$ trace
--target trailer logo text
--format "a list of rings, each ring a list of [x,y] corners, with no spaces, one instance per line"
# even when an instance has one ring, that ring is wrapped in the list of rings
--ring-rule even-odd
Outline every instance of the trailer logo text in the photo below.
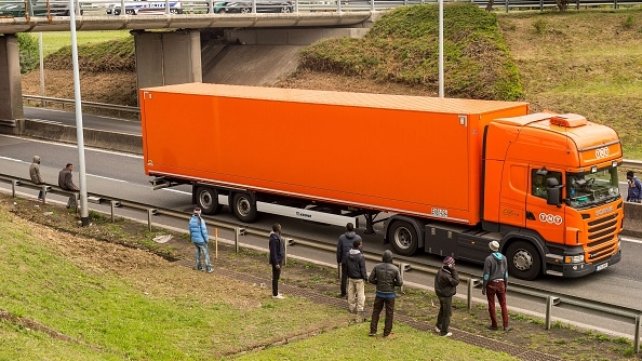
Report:
[[[563,220],[561,216],[557,215],[549,214],[545,213],[541,213],[540,212],[539,217],[540,222],[552,224],[556,225],[560,225],[561,224]]]

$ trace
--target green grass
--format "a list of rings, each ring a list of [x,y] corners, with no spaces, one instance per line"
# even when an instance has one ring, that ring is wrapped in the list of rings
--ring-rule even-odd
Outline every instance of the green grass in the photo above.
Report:
[[[294,360],[298,361],[327,360],[434,360],[456,360],[461,361],[484,360],[494,360],[499,361],[516,359],[506,354],[494,352],[447,338],[440,337],[431,333],[421,332],[404,325],[395,325],[393,329],[395,336],[391,339],[385,339],[380,336],[376,337],[368,337],[369,327],[366,323],[328,332],[318,336],[282,346],[270,348],[266,350],[247,354],[235,360]]]
[[[302,66],[316,71],[326,71],[411,85],[421,85],[436,92],[438,77],[438,16],[437,5],[418,5],[399,8],[386,14],[374,24],[370,32],[362,39],[336,39],[320,42],[304,50],[302,54]],[[522,97],[523,91],[518,72],[510,57],[508,48],[499,30],[496,16],[470,4],[447,5],[444,15],[444,25],[445,91],[448,96],[455,97],[514,100]]]
[[[642,78],[642,10],[636,10],[554,13],[500,16],[499,20],[505,36],[520,71],[524,85],[526,97],[533,105],[534,110],[546,110],[579,113],[594,121],[613,127],[622,139],[626,158],[642,159]]]
[[[80,69],[84,71],[98,72],[117,71],[135,71],[135,57],[134,40],[132,36],[128,36],[120,38],[96,43],[86,43],[78,46],[78,53]],[[47,56],[46,63],[47,68],[64,70],[72,68],[71,50],[71,46],[63,46],[53,53]]]
[[[28,225],[13,222],[6,212],[0,210],[0,273],[3,277],[0,287],[0,307],[17,316],[28,318],[89,345],[92,351],[75,344],[48,340],[45,336],[5,324],[1,324],[2,343],[0,359],[24,360],[41,359],[58,359],[69,352],[69,359],[85,359],[85,354],[102,359],[195,360],[211,359],[215,355],[222,355],[303,332],[308,332],[333,320],[340,322],[346,316],[331,308],[312,304],[304,299],[290,297],[280,302],[273,301],[266,290],[251,291],[252,287],[240,284],[234,289],[235,282],[228,280],[224,284],[213,277],[208,283],[202,279],[206,274],[193,272],[188,269],[164,266],[142,273],[142,279],[121,277],[101,266],[99,261],[80,262],[75,256],[92,257],[107,257],[100,248],[100,242],[86,240],[88,249],[73,246],[63,255],[49,247],[40,237],[33,234]],[[23,354],[15,350],[35,348]],[[210,294],[199,294],[206,288]],[[242,308],[238,302],[248,304]],[[129,273],[135,274],[135,266]]]
[[[107,41],[127,38],[131,36],[128,30],[118,30],[114,31],[78,31],[77,34],[78,46],[82,45],[95,44]],[[70,32],[43,32],[43,52],[45,57],[55,52],[64,47],[72,45],[71,44]],[[31,34],[37,38],[38,34]]]

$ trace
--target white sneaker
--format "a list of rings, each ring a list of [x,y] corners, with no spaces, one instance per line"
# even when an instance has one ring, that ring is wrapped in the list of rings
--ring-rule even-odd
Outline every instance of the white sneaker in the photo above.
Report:
[[[274,296],[272,296],[272,298],[277,299],[283,299],[285,298],[284,295],[279,293],[278,295]]]
[[[439,327],[435,326],[434,330],[436,333],[440,333],[441,331]]]
[[[441,336],[446,337],[451,337],[452,336],[452,332],[449,332],[443,335]]]

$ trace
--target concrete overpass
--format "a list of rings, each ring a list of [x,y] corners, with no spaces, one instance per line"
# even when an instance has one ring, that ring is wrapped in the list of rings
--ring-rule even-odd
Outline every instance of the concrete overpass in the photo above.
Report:
[[[109,30],[130,29],[134,35],[137,71],[137,87],[142,87],[202,81],[202,67],[201,30],[213,28],[227,29],[227,38],[236,39],[241,43],[306,45],[323,38],[334,37],[362,37],[367,30],[367,23],[372,21],[377,13],[368,11],[340,12],[300,12],[280,14],[213,14],[113,16],[77,16],[76,26],[78,30]],[[0,127],[11,127],[15,133],[20,133],[17,120],[24,118],[18,44],[15,33],[35,31],[65,31],[69,29],[69,16],[54,17],[30,17],[0,18],[0,62]]]

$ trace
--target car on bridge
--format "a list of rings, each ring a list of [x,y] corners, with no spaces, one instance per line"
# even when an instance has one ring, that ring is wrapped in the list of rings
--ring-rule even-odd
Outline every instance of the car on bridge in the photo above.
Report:
[[[290,13],[294,11],[294,5],[292,1],[286,0],[256,0],[256,13]],[[241,0],[243,1],[219,1],[214,4],[214,13],[220,14],[231,13],[253,13],[253,2],[251,1]]]
[[[32,16],[69,16],[70,14],[69,2],[66,0],[31,0],[29,4],[25,1],[16,1],[13,0],[9,1],[0,1],[0,16],[24,17],[27,12]],[[80,15],[84,14],[82,8],[80,10]]]
[[[141,1],[131,1],[125,2],[125,14],[129,15],[150,14],[165,14],[166,10],[166,1],[147,1],[143,0]],[[183,14],[183,7],[181,1],[177,1],[168,1],[170,12],[172,14]],[[114,3],[107,7],[106,11],[108,15],[121,15],[121,3]]]

